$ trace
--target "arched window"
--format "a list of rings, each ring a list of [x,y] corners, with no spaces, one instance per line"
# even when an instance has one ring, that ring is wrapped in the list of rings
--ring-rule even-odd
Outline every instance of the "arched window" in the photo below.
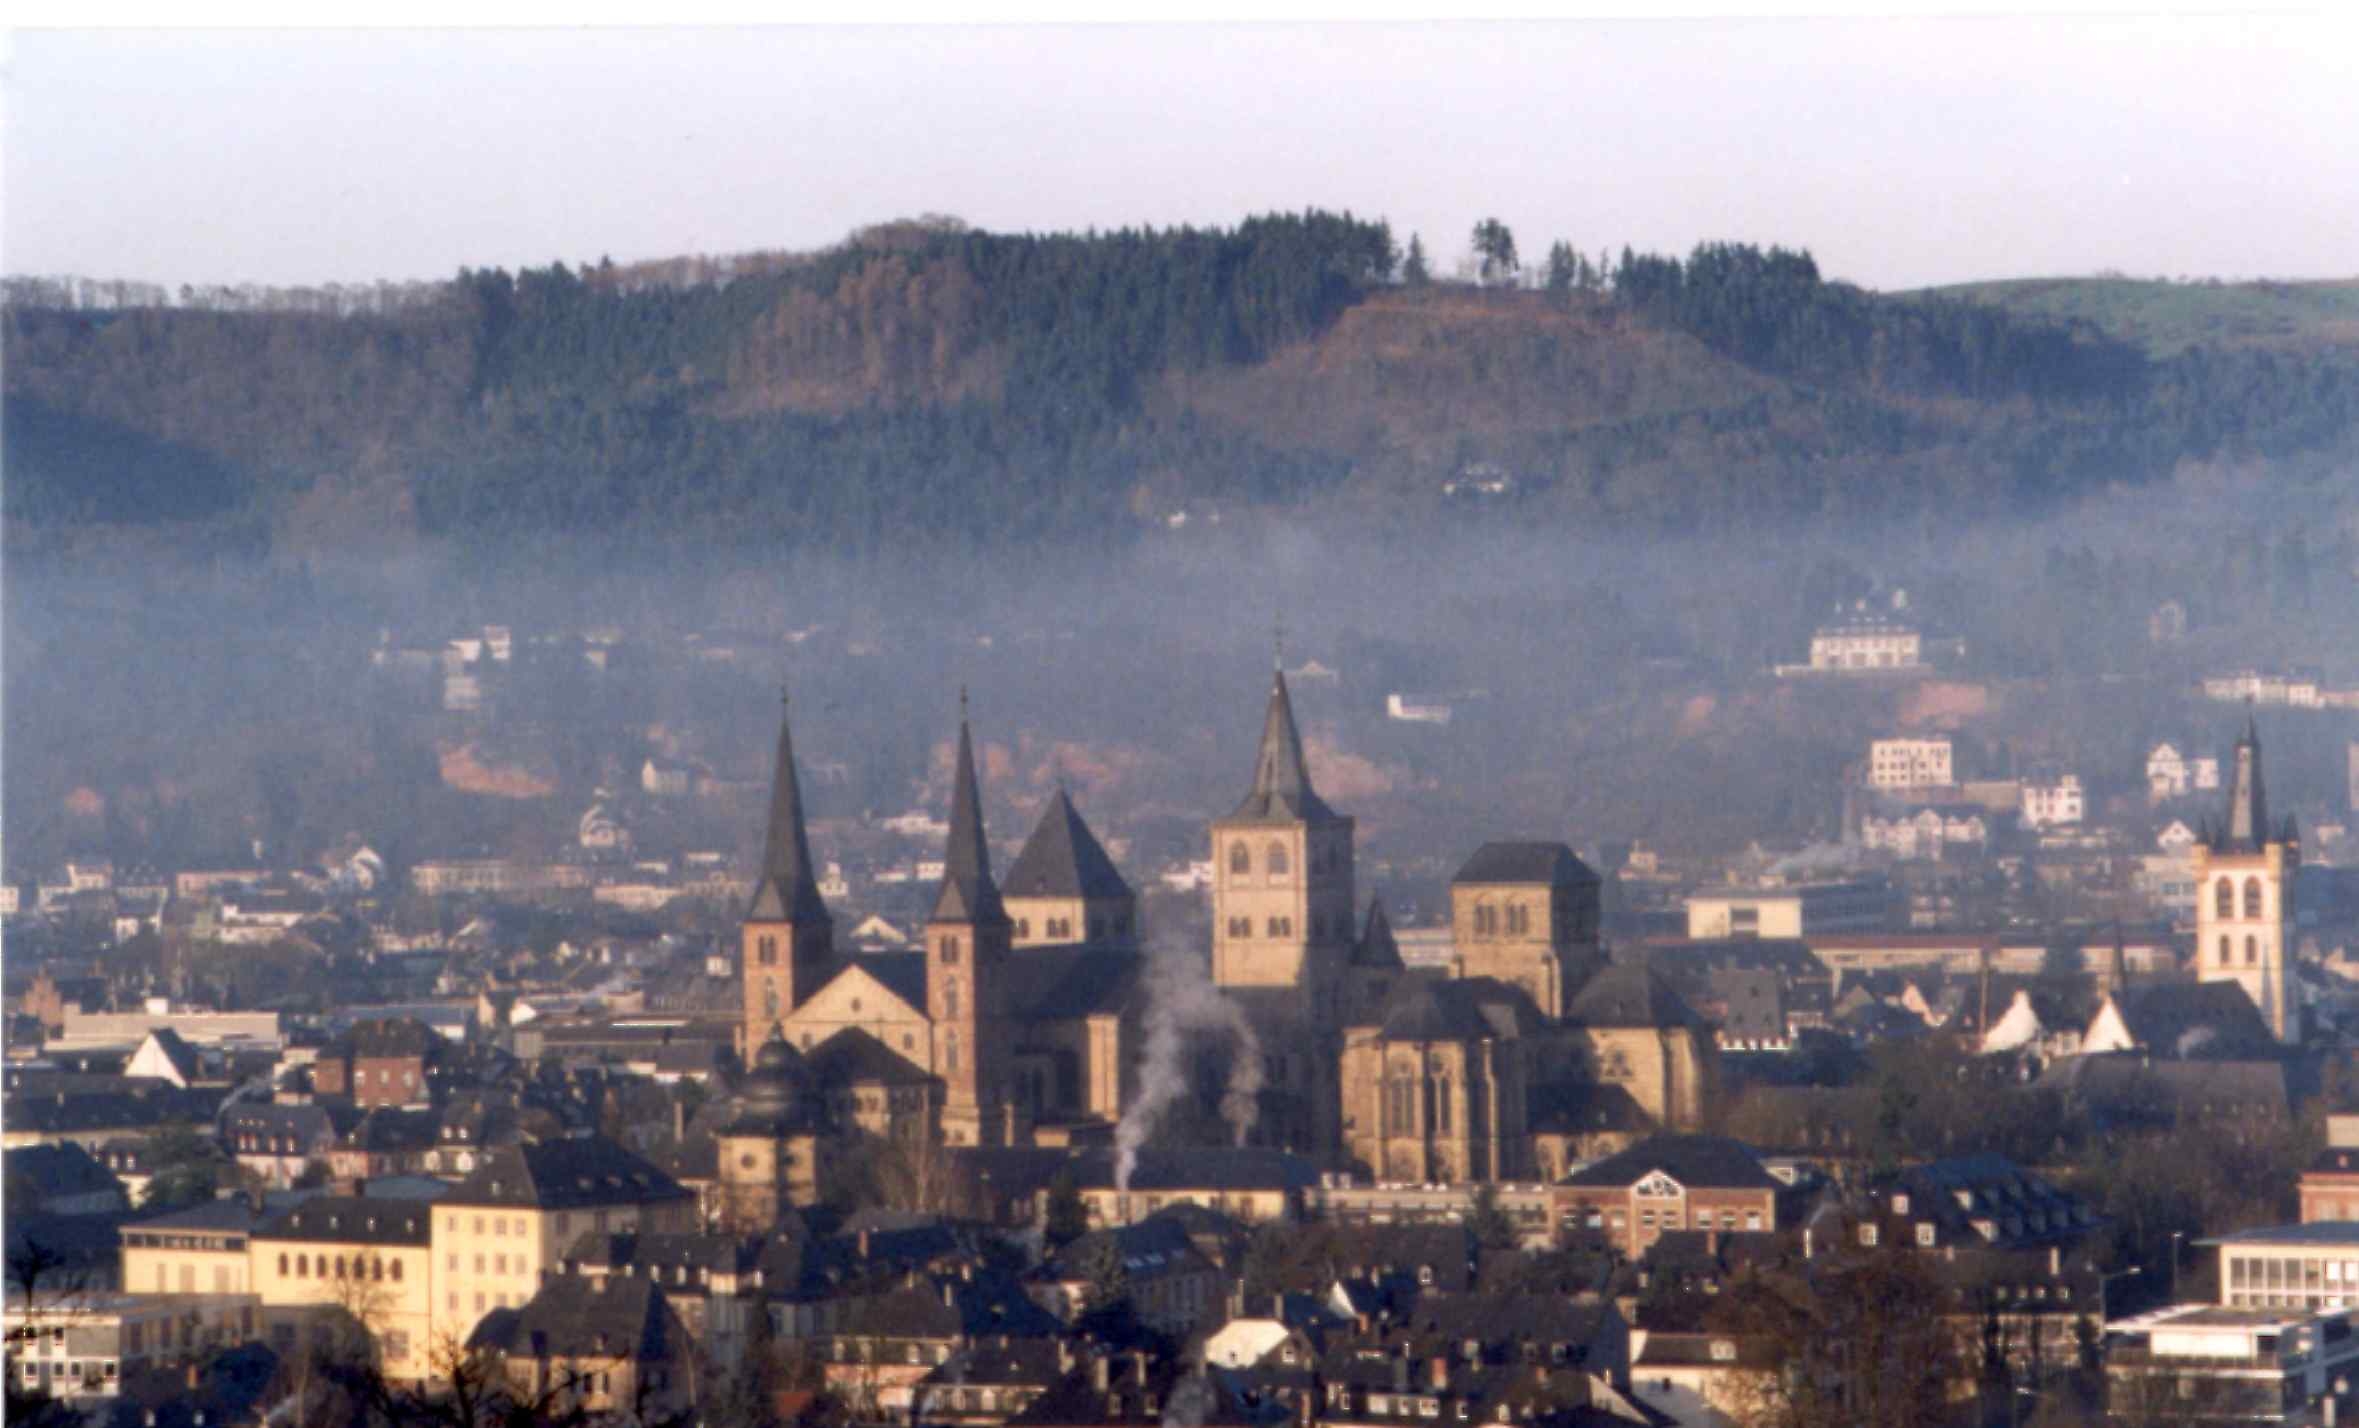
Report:
[[[763,983],[763,996],[764,1014],[767,1019],[779,1016],[780,1006],[776,982],[766,979]]]
[[[375,1281],[382,1281],[385,1276],[384,1272],[385,1268],[382,1259],[371,1259],[370,1264],[370,1280]]]
[[[390,1279],[398,1284],[403,1278],[403,1263],[398,1258],[390,1264]]]
[[[2226,919],[2234,917],[2234,894],[2231,880],[2223,876],[2217,883],[2215,889],[2215,914],[2218,918]]]
[[[2257,939],[2251,935],[2247,935],[2245,942],[2245,965],[2250,966],[2257,965]]]
[[[1229,869],[1232,874],[1242,875],[1250,872],[1250,854],[1247,845],[1241,840],[1232,845],[1229,858]]]
[[[2231,940],[2228,935],[2222,934],[2219,939],[2218,946],[2218,964],[2224,967],[2230,964],[2231,958]]]
[[[956,1031],[951,1031],[946,1034],[945,1049],[945,1066],[947,1071],[956,1072],[959,1068],[959,1039]]]
[[[955,936],[945,936],[940,943],[940,956],[945,965],[957,965],[961,952],[960,939]]]
[[[287,1277],[290,1272],[289,1256],[283,1252],[278,1255],[278,1272],[281,1277]]]
[[[2244,915],[2246,919],[2257,920],[2263,916],[2263,894],[2261,882],[2257,877],[2247,877],[2244,887]]]
[[[955,1018],[960,1015],[960,992],[958,980],[950,977],[944,984],[944,1009],[946,1017]]]
[[[758,940],[758,963],[765,966],[776,965],[777,943],[775,936],[760,936]]]
[[[1273,840],[1268,846],[1266,853],[1266,872],[1272,876],[1286,876],[1290,870],[1289,855],[1284,844]]]
[[[295,1259],[295,1273],[297,1278],[308,1278],[310,1273],[308,1255],[298,1254]]]

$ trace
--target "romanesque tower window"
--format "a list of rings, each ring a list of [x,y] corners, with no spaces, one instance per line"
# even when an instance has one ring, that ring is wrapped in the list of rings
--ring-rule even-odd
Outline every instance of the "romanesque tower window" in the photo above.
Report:
[[[1242,840],[1232,845],[1229,861],[1229,869],[1232,874],[1242,875],[1250,873],[1250,855],[1248,847]]]
[[[1281,843],[1273,841],[1268,847],[1266,858],[1266,869],[1269,875],[1276,877],[1286,876],[1290,870],[1289,856],[1285,846]]]
[[[2231,940],[2228,935],[2222,934],[2219,939],[2218,948],[2218,962],[2222,967],[2229,965],[2231,960]]]
[[[940,942],[940,958],[945,965],[957,965],[961,950],[960,939],[954,936],[946,936]]]
[[[2246,919],[2259,920],[2263,915],[2263,894],[2261,882],[2257,877],[2248,877],[2244,886],[2244,915]]]
[[[758,939],[758,964],[765,966],[775,965],[777,957],[777,942],[774,936],[763,936]]]
[[[2215,914],[2218,918],[2227,919],[2234,916],[2234,894],[2231,880],[2224,877],[2218,880],[2215,889]]]
[[[774,1018],[780,1013],[779,998],[775,982],[766,980],[763,984],[763,996],[764,1016]]]
[[[1507,929],[1510,935],[1517,936],[1527,935],[1529,931],[1529,909],[1525,904],[1517,903],[1507,907]]]
[[[2257,939],[2253,936],[2248,934],[2245,940],[2245,965],[2250,966],[2257,965]]]

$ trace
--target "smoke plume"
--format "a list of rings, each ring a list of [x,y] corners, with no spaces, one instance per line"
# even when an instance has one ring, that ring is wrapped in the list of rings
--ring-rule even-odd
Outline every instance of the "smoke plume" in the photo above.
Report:
[[[1265,1077],[1258,1039],[1243,1011],[1214,985],[1201,958],[1186,950],[1165,945],[1150,951],[1146,982],[1148,1005],[1143,1020],[1145,1035],[1138,1092],[1119,1122],[1116,1137],[1118,1190],[1127,1191],[1139,1151],[1188,1088],[1187,1047],[1191,1034],[1228,1034],[1235,1043],[1220,1111],[1241,1146],[1258,1118],[1258,1097]]]

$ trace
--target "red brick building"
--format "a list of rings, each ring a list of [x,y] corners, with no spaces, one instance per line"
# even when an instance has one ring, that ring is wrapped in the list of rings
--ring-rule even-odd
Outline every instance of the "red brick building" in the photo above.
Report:
[[[1779,1182],[1765,1170],[1751,1148],[1726,1137],[1703,1135],[1660,1135],[1579,1170],[1555,1186],[1558,1224],[1598,1232],[1631,1261],[1639,1258],[1667,1231],[1762,1232],[1776,1230]]]
[[[438,1055],[440,1037],[423,1023],[412,1019],[378,1019],[359,1022],[321,1050],[313,1066],[313,1091],[319,1095],[345,1097],[362,1107],[428,1105],[427,1071]]]

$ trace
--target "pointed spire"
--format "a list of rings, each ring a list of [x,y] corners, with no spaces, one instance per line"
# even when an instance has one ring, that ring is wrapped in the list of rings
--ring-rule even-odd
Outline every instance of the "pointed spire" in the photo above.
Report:
[[[749,920],[801,924],[830,920],[814,876],[786,707],[788,698],[782,690],[780,727],[774,765],[774,783],[759,881],[748,916]]]
[[[2266,797],[2261,765],[2261,748],[2256,725],[2248,708],[2247,728],[2235,745],[2233,782],[2231,786],[2225,840],[2226,846],[2256,849],[2264,845],[2271,833],[2266,814]]]
[[[1353,962],[1359,966],[1400,970],[1405,966],[1399,952],[1398,945],[1379,900],[1371,897],[1362,933],[1354,950]]]
[[[1230,818],[1326,821],[1336,817],[1312,788],[1283,670],[1275,672],[1251,790]]]
[[[980,797],[967,714],[967,696],[963,685],[960,692],[961,712],[948,843],[945,856],[945,871],[931,921],[940,922],[1005,922],[1006,916],[998,889],[992,879],[980,807]]]

